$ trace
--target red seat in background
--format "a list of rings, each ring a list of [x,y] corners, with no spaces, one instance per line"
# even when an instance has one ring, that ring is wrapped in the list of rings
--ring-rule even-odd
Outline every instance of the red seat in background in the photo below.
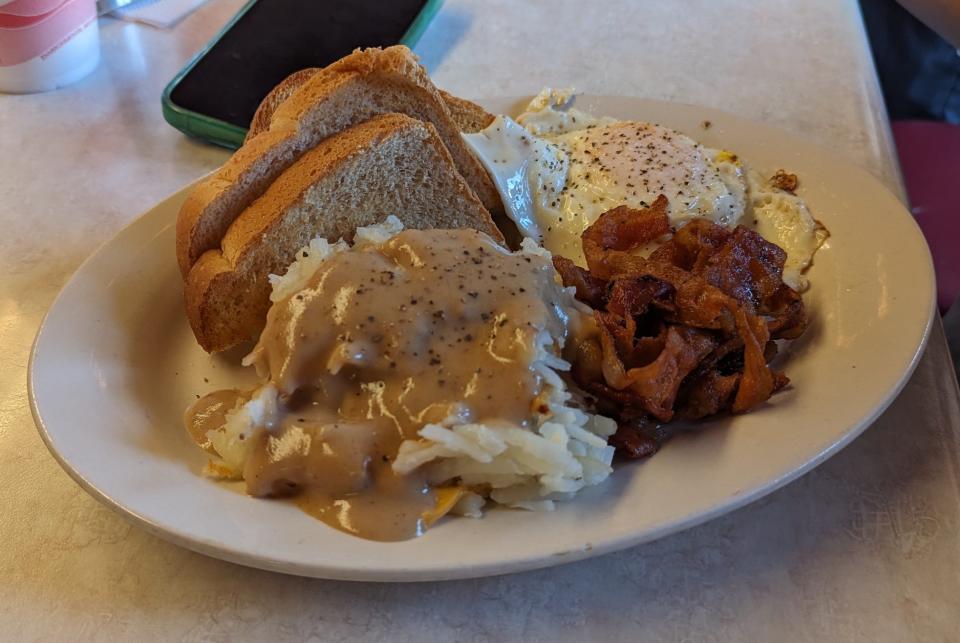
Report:
[[[941,313],[945,312],[960,295],[960,126],[931,121],[893,121],[892,128],[912,211],[926,238],[932,252],[938,285],[938,303]]]

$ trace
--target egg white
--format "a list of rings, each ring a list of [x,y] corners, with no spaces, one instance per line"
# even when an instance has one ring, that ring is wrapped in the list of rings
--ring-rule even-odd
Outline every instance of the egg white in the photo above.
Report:
[[[507,212],[521,232],[554,253],[584,265],[580,234],[606,210],[622,205],[638,208],[649,206],[661,193],[668,198],[671,223],[678,228],[694,218],[706,218],[722,226],[749,225],[788,253],[784,280],[797,288],[806,286],[801,275],[825,236],[800,198],[773,188],[755,172],[749,171],[733,153],[705,147],[680,132],[656,124],[594,117],[572,107],[572,91],[546,90],[536,97],[516,120],[501,115],[484,131],[463,136],[490,173],[502,197]]]

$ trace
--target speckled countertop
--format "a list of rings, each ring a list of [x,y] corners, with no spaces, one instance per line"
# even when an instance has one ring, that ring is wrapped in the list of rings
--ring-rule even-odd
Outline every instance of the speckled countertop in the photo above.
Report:
[[[870,430],[825,465],[759,502],[689,531],[625,552],[548,570],[480,580],[410,585],[385,585],[308,580],[252,570],[200,556],[149,536],[98,504],[69,479],[44,448],[30,417],[25,384],[29,347],[43,313],[68,276],[91,251],[154,202],[223,162],[226,152],[190,141],[162,122],[159,97],[163,85],[241,4],[241,0],[213,0],[170,32],[102,20],[103,61],[93,76],[75,86],[42,96],[0,96],[0,535],[0,640],[432,640],[945,641],[960,639],[960,407],[940,328],[906,391]],[[578,2],[574,1],[448,0],[416,48],[439,85],[466,97],[530,94],[543,85],[570,86],[595,94],[641,95],[718,107],[802,134],[837,151],[899,189],[884,112],[855,1],[830,0],[745,2],[732,0]]]

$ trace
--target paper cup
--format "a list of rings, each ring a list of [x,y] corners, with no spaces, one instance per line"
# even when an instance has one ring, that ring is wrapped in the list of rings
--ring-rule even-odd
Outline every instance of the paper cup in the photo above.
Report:
[[[0,0],[0,91],[11,93],[28,93],[52,90],[80,80],[94,70],[99,61],[99,38],[95,0]]]

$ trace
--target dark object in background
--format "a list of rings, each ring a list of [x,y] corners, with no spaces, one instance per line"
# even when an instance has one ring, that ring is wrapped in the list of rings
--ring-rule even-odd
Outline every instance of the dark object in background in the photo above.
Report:
[[[960,228],[960,202],[955,195],[954,178],[960,175],[960,81],[960,52],[893,0],[861,0],[860,4],[885,100],[897,146],[900,163],[913,212],[931,247],[938,281],[938,303],[943,319],[947,339],[957,373],[960,378],[960,264],[957,260],[957,232]]]
[[[960,174],[960,126],[930,121],[900,120],[892,122],[892,130],[898,153],[902,173],[907,189],[913,214],[924,233],[932,253],[937,277],[938,305],[941,313],[945,313],[960,297],[960,202],[956,190],[956,181]]]
[[[233,148],[240,146],[259,103],[276,85],[293,72],[310,67],[323,67],[362,47],[384,47],[397,44],[414,45],[439,7],[439,0],[251,0],[166,88],[163,97],[164,116],[170,124],[190,135]]]
[[[956,49],[893,0],[861,0],[861,6],[870,43],[890,118],[894,120],[907,119],[934,120],[960,124],[960,57]]]

